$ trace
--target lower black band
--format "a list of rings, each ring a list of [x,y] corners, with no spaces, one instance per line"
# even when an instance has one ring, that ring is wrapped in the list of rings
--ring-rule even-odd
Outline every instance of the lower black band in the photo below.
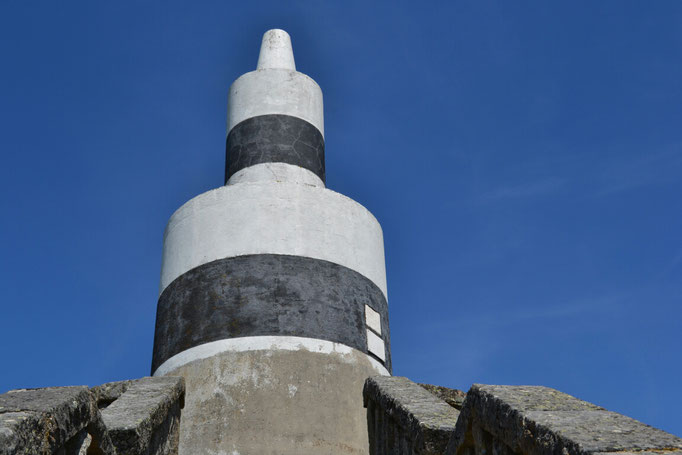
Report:
[[[195,268],[177,278],[162,292],[158,303],[152,369],[152,373],[170,357],[195,346],[212,341],[237,337],[272,335],[307,337],[341,343],[367,353],[367,331],[365,321],[365,304],[380,314],[386,360],[384,364],[390,373],[391,365],[387,302],[382,292],[373,282],[353,270],[327,261],[297,256],[263,254],[236,257],[214,261]]]
[[[241,122],[232,128],[227,137],[226,150],[226,164],[225,183],[235,173],[242,169],[256,164],[278,162],[300,166],[313,172],[325,183],[324,138],[318,129],[310,123],[297,117],[285,115],[269,114],[250,118]]]

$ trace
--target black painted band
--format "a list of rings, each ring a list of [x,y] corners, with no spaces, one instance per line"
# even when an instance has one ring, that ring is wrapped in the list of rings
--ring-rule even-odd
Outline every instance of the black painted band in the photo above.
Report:
[[[225,183],[235,173],[242,169],[256,164],[278,162],[300,166],[313,172],[325,183],[324,138],[318,129],[310,123],[297,117],[285,115],[271,114],[249,118],[234,126],[227,136],[226,147],[226,162]]]
[[[271,335],[307,337],[341,343],[371,355],[367,349],[367,330],[365,320],[365,304],[380,314],[386,360],[383,365],[391,372],[390,343],[387,302],[381,290],[366,277],[350,269],[327,261],[298,256],[259,254],[217,260],[192,269],[174,280],[161,294],[158,304],[152,367],[152,373],[165,361],[174,355],[200,344],[218,340],[238,337]]]

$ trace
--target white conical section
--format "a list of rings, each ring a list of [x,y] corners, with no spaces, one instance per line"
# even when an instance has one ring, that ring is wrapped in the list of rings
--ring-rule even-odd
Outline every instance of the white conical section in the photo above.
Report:
[[[296,70],[291,40],[289,34],[283,30],[279,29],[273,29],[266,32],[263,36],[257,67],[258,70],[267,69],[285,69],[293,71]]]

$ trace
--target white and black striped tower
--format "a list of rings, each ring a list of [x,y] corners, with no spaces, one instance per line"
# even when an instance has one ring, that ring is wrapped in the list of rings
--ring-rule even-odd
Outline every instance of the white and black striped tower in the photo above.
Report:
[[[225,185],[197,196],[178,209],[170,218],[164,236],[163,257],[152,366],[153,375],[180,375],[186,378],[187,395],[182,418],[180,450],[182,454],[281,454],[366,453],[368,449],[366,421],[361,389],[367,376],[390,374],[391,368],[383,238],[380,225],[370,212],[349,198],[325,188],[324,134],[322,93],[318,85],[306,75],[296,71],[289,34],[281,30],[271,30],[264,34],[257,69],[242,76],[232,84],[229,94]]]

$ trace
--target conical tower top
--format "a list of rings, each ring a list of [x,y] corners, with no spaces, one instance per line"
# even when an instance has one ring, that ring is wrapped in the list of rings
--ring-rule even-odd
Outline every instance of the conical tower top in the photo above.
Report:
[[[309,76],[296,71],[291,39],[288,33],[279,29],[273,29],[266,32],[263,36],[256,70],[242,75],[231,85],[228,103],[225,184],[261,181],[284,181],[304,183],[317,186],[325,186],[323,95],[320,88]]]
[[[285,31],[280,29],[273,29],[268,31],[263,35],[257,67],[258,70],[265,69],[286,69],[292,71],[296,71],[295,63],[291,41],[289,34]]]

